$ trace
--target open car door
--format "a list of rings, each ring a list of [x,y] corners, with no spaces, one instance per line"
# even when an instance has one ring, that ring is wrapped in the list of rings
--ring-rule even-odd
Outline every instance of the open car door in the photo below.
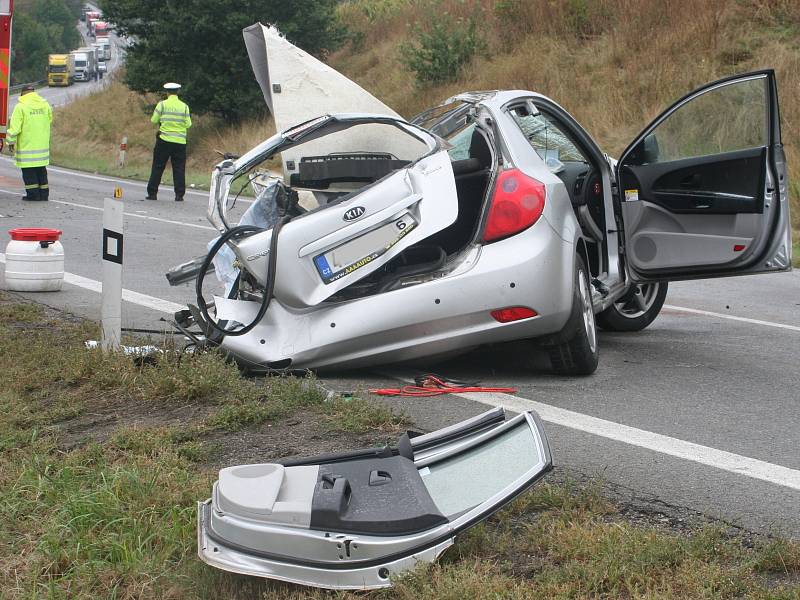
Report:
[[[507,419],[502,407],[444,429],[414,438],[403,435],[397,446],[371,449],[272,464],[236,466],[221,470],[210,500],[198,503],[198,555],[208,564],[227,571],[331,589],[371,589],[391,586],[391,578],[414,568],[418,562],[432,562],[454,542],[454,536],[480,522],[538,481],[552,466],[546,435],[536,414],[529,412]]]
[[[726,78],[697,89],[675,103],[646,128],[624,152],[617,165],[617,178],[625,236],[627,267],[632,279],[639,282],[701,278],[789,270],[791,266],[791,231],[789,213],[787,169],[782,145],[776,81],[772,69]]]

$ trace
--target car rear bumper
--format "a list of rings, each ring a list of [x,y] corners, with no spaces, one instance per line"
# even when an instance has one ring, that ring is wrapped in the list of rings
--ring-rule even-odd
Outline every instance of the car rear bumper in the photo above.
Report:
[[[291,368],[353,367],[405,361],[463,350],[484,344],[543,336],[557,332],[564,326],[571,309],[573,278],[574,247],[559,237],[542,218],[533,228],[511,238],[474,249],[456,270],[445,277],[397,290],[346,302],[319,305],[310,309],[294,310],[274,298],[264,319],[247,335],[224,338],[221,348],[254,367]],[[218,318],[250,323],[259,309],[256,303],[216,298]],[[509,323],[500,323],[491,316],[491,311],[512,306],[525,306],[537,312],[535,317]]]

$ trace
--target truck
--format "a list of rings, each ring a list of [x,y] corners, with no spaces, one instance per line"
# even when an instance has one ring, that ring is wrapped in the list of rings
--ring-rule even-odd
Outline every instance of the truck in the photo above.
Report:
[[[99,21],[94,22],[94,35],[96,40],[104,39],[108,39],[109,35],[109,30],[107,21]]]
[[[70,54],[50,54],[48,57],[47,78],[48,86],[52,87],[63,86],[68,86],[72,84],[75,76],[74,57]]]
[[[101,45],[103,52],[104,59],[107,61],[110,61],[112,57],[112,48],[109,36],[104,38],[98,38],[97,42]]]
[[[98,62],[102,62],[106,60],[106,47],[99,38],[96,42],[91,43],[91,47],[96,50]]]
[[[86,14],[86,20],[87,30],[91,38],[95,36],[95,28],[96,22],[101,19],[101,14],[97,11],[88,11]]]
[[[91,81],[97,78],[97,49],[90,47],[83,47],[69,53],[73,56],[75,72],[75,81]]]

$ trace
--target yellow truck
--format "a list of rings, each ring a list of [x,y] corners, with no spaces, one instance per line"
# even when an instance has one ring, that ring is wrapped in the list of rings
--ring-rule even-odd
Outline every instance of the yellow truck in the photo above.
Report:
[[[73,83],[75,74],[74,63],[73,57],[69,54],[50,54],[48,58],[47,78],[48,86],[52,87],[59,86],[68,86]]]

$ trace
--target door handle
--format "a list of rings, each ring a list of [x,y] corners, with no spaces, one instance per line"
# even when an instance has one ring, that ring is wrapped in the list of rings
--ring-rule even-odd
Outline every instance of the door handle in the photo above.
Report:
[[[679,184],[681,188],[688,189],[699,189],[702,184],[702,178],[700,174],[696,173],[688,176],[681,180]]]

